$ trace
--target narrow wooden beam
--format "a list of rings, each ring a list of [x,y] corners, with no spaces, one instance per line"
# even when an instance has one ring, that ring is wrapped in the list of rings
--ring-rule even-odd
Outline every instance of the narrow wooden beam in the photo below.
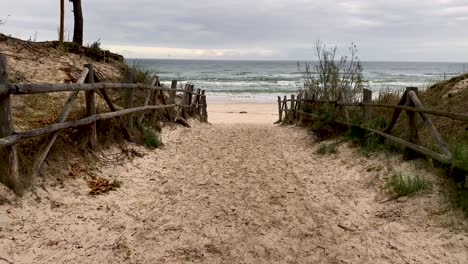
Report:
[[[133,101],[134,89],[127,89],[126,91],[125,89],[124,100],[124,107],[125,109],[129,109],[133,107]],[[124,80],[125,83],[132,83],[134,82],[134,78],[133,73],[131,70],[127,70]],[[133,114],[129,114],[127,117],[127,125],[130,130],[133,130],[134,127]]]
[[[138,107],[129,109],[121,110],[114,112],[98,114],[92,116],[77,120],[60,123],[56,123],[52,125],[44,127],[33,129],[27,131],[17,132],[11,135],[0,139],[0,147],[10,146],[15,144],[19,142],[23,139],[25,139],[59,131],[64,129],[71,128],[88,125],[100,120],[103,120],[138,112],[157,109],[172,108],[176,105],[163,105],[159,106],[152,106]]]
[[[194,113],[198,116],[200,112],[199,104],[200,100],[201,89],[197,89],[194,97],[192,105],[193,105],[193,111],[192,109],[193,113]]]
[[[395,109],[393,114],[391,120],[387,126],[383,131],[385,133],[390,133],[391,129],[392,130],[396,123],[402,111],[402,109]],[[407,92],[406,90],[400,99],[400,100],[398,103],[399,106],[405,105],[407,101]]]
[[[171,104],[175,104],[176,91],[175,90],[177,89],[177,85],[178,81],[176,80],[172,80],[171,86],[171,90],[169,93],[169,98],[168,103]],[[174,106],[174,109],[169,109],[170,115],[170,121],[175,121],[176,115],[176,110]]]
[[[152,90],[148,90],[145,98],[144,105],[145,106],[147,106],[148,105],[151,98],[153,92]],[[138,120],[138,124],[141,126],[142,123],[145,115],[145,111],[143,111],[140,116]],[[156,78],[153,78],[152,83],[151,85],[154,86],[156,84],[157,80]]]
[[[68,83],[56,84],[45,83],[39,84],[10,84],[2,86],[0,84],[0,94],[9,93],[13,95],[31,94],[56,92],[73,91],[79,90],[80,91],[92,90],[101,89],[136,89],[136,88],[157,90],[164,91],[172,91],[174,90],[169,88],[165,88],[158,86],[156,87],[140,83],[121,83],[103,82],[92,84],[78,84],[76,83],[72,84]],[[184,89],[175,89],[175,91],[180,92],[184,92]]]
[[[451,158],[453,156],[452,155],[448,147],[442,138],[440,134],[432,121],[432,119],[424,113],[419,113],[421,117],[426,124],[430,132],[433,139],[438,147],[442,152],[446,156]],[[424,107],[423,106],[417,95],[414,90],[409,90],[408,94],[413,103],[414,103],[415,107],[420,109]]]
[[[188,105],[192,106],[188,109],[188,111],[189,116],[191,116],[193,115],[193,109],[192,105],[193,97],[194,85],[192,84],[191,83],[188,89],[189,94],[188,92],[187,106]]]
[[[285,115],[284,116],[284,120],[287,121],[289,120],[289,117],[290,113],[288,111],[287,100],[287,96],[284,96],[283,104],[283,108],[282,106]]]
[[[415,144],[419,144],[419,139],[417,123],[416,116],[414,111],[408,111],[407,109],[406,114],[408,117],[408,141]],[[418,156],[414,149],[407,147],[405,150],[403,158],[406,160],[409,160],[417,158]],[[406,105],[409,106],[413,107],[415,106],[409,94],[410,91],[417,93],[418,89],[417,87],[407,87],[406,90],[407,98]]]
[[[204,122],[208,122],[207,104],[205,92],[205,90],[202,90],[201,95],[201,113],[200,111],[201,121]]]
[[[302,117],[303,117],[301,113],[299,111],[303,110],[302,109],[302,97],[303,97],[302,93],[299,93],[297,97],[297,99],[298,99],[296,103],[295,112],[297,120],[296,126],[297,125],[301,125],[303,120]]]
[[[279,118],[279,122],[282,122],[282,105],[281,98],[282,97],[278,96],[278,104]]]
[[[85,94],[86,108],[87,112],[87,116],[92,116],[96,114],[96,113],[95,90],[90,90],[92,91],[86,91]],[[96,150],[98,147],[97,132],[97,128],[96,123],[91,123],[93,124],[90,124],[88,132],[90,148],[94,150]],[[87,75],[85,82],[92,84],[94,83],[94,68],[92,64],[85,64],[84,67],[88,68],[89,72]]]
[[[448,157],[442,154],[437,153],[424,147],[391,135],[382,132],[377,130],[361,126],[361,128],[365,129],[371,132],[375,133],[388,139],[394,142],[404,146],[434,159],[441,161],[446,162],[450,160],[450,157]]]
[[[295,99],[295,95],[293,94],[291,94],[291,98],[290,107],[291,110],[295,110],[295,103],[296,105]],[[296,115],[294,111],[292,111],[290,117],[290,122],[294,122],[293,121]]]
[[[33,166],[33,171],[32,173],[35,177],[38,173],[51,148],[55,142],[58,136],[58,132],[57,132],[50,135],[49,139],[46,144],[42,147],[36,160]],[[75,101],[79,92],[80,91],[74,91],[70,92],[69,96],[62,110],[57,119],[57,123],[61,123],[64,122],[71,111]],[[77,83],[83,83],[88,75],[89,69],[85,67],[82,72],[79,79],[78,79]]]
[[[17,195],[21,196],[23,191],[20,185],[17,150],[16,145],[12,145],[4,148],[0,148],[0,182],[13,190]],[[11,136],[14,132],[12,115],[11,110],[11,100],[9,94],[2,94],[0,97],[0,138]],[[8,84],[8,69],[5,55],[0,52],[0,84]]]
[[[362,105],[363,119],[363,123],[365,123],[369,121],[371,117],[371,109],[368,107],[364,105],[363,107]],[[363,103],[371,103],[372,101],[372,91],[367,89],[363,89]]]

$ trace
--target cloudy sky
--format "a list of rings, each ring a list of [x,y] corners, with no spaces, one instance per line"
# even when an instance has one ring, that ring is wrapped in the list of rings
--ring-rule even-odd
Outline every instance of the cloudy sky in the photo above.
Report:
[[[260,59],[299,60],[314,59],[313,47],[316,39],[345,51],[351,42],[357,43],[361,60],[424,61],[453,61],[468,62],[468,0],[260,0],[131,0],[82,0],[83,4],[85,44],[100,39],[104,47],[128,57],[138,58],[209,59]],[[47,40],[56,39],[59,21],[59,0],[1,0],[0,19],[4,20],[9,15],[7,22],[0,26],[0,32],[25,39]],[[66,0],[66,30],[72,39],[73,19],[71,3]]]

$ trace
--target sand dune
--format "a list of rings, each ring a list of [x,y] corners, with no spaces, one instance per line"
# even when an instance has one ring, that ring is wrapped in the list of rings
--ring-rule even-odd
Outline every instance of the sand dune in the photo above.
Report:
[[[164,147],[154,150],[133,146],[146,155],[119,166],[108,165],[94,170],[94,174],[121,181],[123,187],[104,195],[90,196],[83,175],[76,179],[66,178],[54,187],[47,181],[22,199],[7,198],[0,207],[0,263],[344,263],[466,263],[468,256],[467,222],[456,211],[452,211],[437,186],[430,192],[403,202],[389,201],[382,189],[382,178],[395,168],[397,157],[380,157],[366,158],[347,146],[341,146],[337,155],[321,156],[315,153],[318,146],[304,129],[293,127],[279,127],[271,124],[253,124],[248,120],[244,123],[226,124],[231,115],[211,124],[194,124],[194,128],[180,128],[164,131]],[[405,170],[416,170],[414,163],[403,163],[397,166]],[[421,171],[435,182],[436,177],[428,172]],[[210,112],[210,118],[217,115]]]

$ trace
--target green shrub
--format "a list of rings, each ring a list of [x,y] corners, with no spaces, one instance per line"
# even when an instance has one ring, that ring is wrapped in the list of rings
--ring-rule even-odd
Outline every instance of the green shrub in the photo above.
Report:
[[[326,143],[322,143],[321,145],[320,143],[319,150],[318,148],[317,153],[322,155],[329,154],[333,154],[337,153],[337,143],[332,143],[328,144]]]
[[[101,44],[101,42],[99,38],[98,40],[92,43],[87,45],[87,47],[97,51],[102,51]]]
[[[336,117],[336,111],[334,107],[330,105],[324,105],[326,104],[320,106],[317,110],[317,117],[310,123],[309,128],[320,140],[326,140],[338,136],[343,131],[343,126],[339,124],[335,121]]]
[[[431,187],[431,183],[424,178],[418,175],[404,175],[400,172],[395,172],[390,179],[387,180],[386,184],[386,188],[393,194],[397,197],[406,196],[412,195],[423,191]]]
[[[468,143],[462,141],[450,140],[448,143],[450,149],[452,153],[452,162],[454,166],[468,171]]]
[[[143,137],[143,141],[144,145],[150,147],[154,147],[156,148],[161,146],[162,144],[161,139],[159,133],[156,132],[150,128],[146,127],[142,127]]]

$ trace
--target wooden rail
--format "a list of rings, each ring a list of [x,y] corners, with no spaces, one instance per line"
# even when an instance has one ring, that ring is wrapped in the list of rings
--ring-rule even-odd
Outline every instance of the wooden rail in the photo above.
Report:
[[[319,104],[328,104],[335,105],[335,109],[337,109],[338,117],[342,117],[346,122],[336,120],[336,122],[347,126],[356,126],[406,147],[405,154],[406,159],[415,156],[411,152],[416,152],[437,160],[445,162],[449,162],[452,157],[450,150],[432,121],[430,115],[439,116],[460,121],[468,122],[468,114],[464,113],[456,113],[448,111],[429,109],[424,108],[422,103],[417,95],[418,89],[414,87],[409,86],[397,105],[379,104],[372,103],[370,90],[364,89],[362,98],[362,102],[350,102],[319,100],[315,100],[313,95],[308,97],[302,94],[297,96],[293,96],[289,99],[285,96],[283,100],[278,96],[279,121],[290,123],[301,123],[304,117],[309,117],[312,121],[320,116],[311,109],[315,109],[314,105]],[[365,123],[370,120],[371,115],[370,108],[381,108],[394,109],[391,120],[387,127],[381,131],[365,126]],[[428,129],[435,145],[441,153],[431,150],[419,144],[418,129],[415,119],[416,112],[421,117]],[[405,111],[408,118],[407,130],[409,135],[407,140],[389,134],[399,118],[402,111]],[[351,124],[346,120],[349,120],[348,112],[346,108],[350,106],[361,108],[363,119],[361,124]],[[286,106],[289,101],[291,103],[291,107]],[[309,111],[305,112],[306,106]],[[297,107],[298,103],[301,107]]]
[[[21,196],[20,179],[18,165],[17,144],[26,139],[43,135],[49,135],[47,142],[39,151],[33,167],[33,175],[37,174],[61,130],[83,126],[87,126],[86,140],[92,150],[99,148],[96,121],[125,116],[127,121],[123,129],[127,134],[127,129],[132,129],[134,125],[141,125],[147,111],[151,111],[152,115],[151,121],[155,121],[155,109],[167,109],[167,118],[171,121],[177,121],[187,125],[184,118],[195,117],[206,123],[208,119],[205,90],[198,89],[194,93],[194,85],[186,84],[184,89],[177,89],[177,81],[173,81],[171,88],[162,88],[158,76],[153,79],[152,85],[133,83],[132,74],[129,70],[125,83],[116,83],[100,82],[95,73],[93,65],[86,64],[77,82],[72,84],[8,84],[8,69],[4,55],[0,53],[0,181]],[[63,92],[70,92],[62,110],[54,124],[25,131],[14,131],[13,120],[11,109],[11,96],[17,96],[28,94]],[[80,91],[85,91],[87,117],[81,119],[65,122],[75,102]],[[117,110],[107,93],[107,89],[125,89],[124,110]],[[143,105],[134,107],[134,89],[143,89],[147,90]],[[97,113],[95,95],[100,96],[106,103],[110,111],[106,113]],[[181,92],[181,103],[176,103],[177,92]],[[158,92],[163,102],[162,106],[157,104],[157,99]],[[137,119],[133,117],[135,113],[140,113]],[[166,94],[170,95],[166,103]]]

